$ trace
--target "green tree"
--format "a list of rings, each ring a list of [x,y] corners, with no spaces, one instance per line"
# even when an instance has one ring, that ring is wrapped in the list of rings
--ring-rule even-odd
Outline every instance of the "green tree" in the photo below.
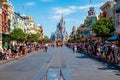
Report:
[[[43,43],[52,42],[50,38],[47,36],[44,37],[44,38],[39,41],[41,42],[45,42]]]
[[[68,42],[73,42],[74,40],[74,36],[70,36],[68,40]]]
[[[27,38],[26,34],[25,34],[21,28],[16,28],[11,32],[10,32],[9,36],[10,40],[23,41],[25,41]]]
[[[103,38],[104,40],[106,36],[107,37],[112,34],[115,30],[114,25],[114,21],[112,19],[106,18],[102,18],[100,19],[93,24],[92,27],[97,36],[99,36]]]
[[[35,42],[39,42],[40,39],[38,34],[29,34],[27,38],[29,41]]]
[[[84,37],[84,35],[82,34],[78,34],[76,35],[78,40],[82,40]]]

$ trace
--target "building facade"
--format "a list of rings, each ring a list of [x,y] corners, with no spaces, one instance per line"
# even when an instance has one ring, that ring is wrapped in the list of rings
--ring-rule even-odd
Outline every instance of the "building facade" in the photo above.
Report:
[[[76,28],[77,27],[73,26],[71,35],[76,35]]]
[[[114,4],[112,0],[109,0],[105,2],[100,8],[102,12],[100,13],[99,18],[110,18],[114,19]]]
[[[7,42],[8,42],[9,37],[8,39],[9,32],[8,29],[8,6],[9,8],[8,0],[2,0],[2,46]]]
[[[27,16],[23,15],[22,16],[18,13],[14,12],[14,7],[10,1],[11,0],[0,0],[0,48],[2,48],[4,44],[4,43],[9,41],[8,37],[10,32],[15,28],[20,28],[27,34],[35,34],[39,33],[36,31],[41,31],[39,32],[40,34],[40,38],[44,38],[44,32],[41,26],[40,26],[38,30],[35,26],[34,20],[31,16]]]
[[[8,9],[9,5],[7,1],[8,0],[2,0],[2,31],[4,34],[8,33]]]
[[[34,19],[30,16],[21,15],[23,16],[21,17],[25,20],[24,21],[25,26],[24,27],[25,33],[30,34],[36,34],[37,32],[35,28],[35,26]]]
[[[75,25],[74,27],[73,25],[72,31],[69,37],[75,37],[77,32],[76,29]]]
[[[14,12],[14,28],[21,28],[24,32],[25,23],[23,17],[18,13]]]
[[[88,14],[85,20],[84,21],[83,27],[84,26],[83,28],[87,27],[85,28],[87,29],[83,32],[84,34],[83,35],[87,37],[90,37],[91,36],[92,26],[97,20],[97,17],[95,13],[94,7],[90,7],[88,13]]]
[[[115,17],[115,22],[116,32],[120,32],[120,0],[114,0],[116,4],[115,7],[115,14],[116,12]]]
[[[22,15],[22,16],[24,23],[24,32],[28,34],[29,34],[30,29],[29,26],[29,17],[25,15]]]
[[[8,32],[11,32],[14,28],[14,11],[12,3],[9,2],[8,13]]]
[[[90,28],[91,28],[93,23],[96,22],[97,18],[95,14],[95,12],[94,7],[90,7],[88,13],[88,14],[84,22],[84,26]]]
[[[100,13],[99,18],[110,18],[114,19],[114,25],[116,32],[119,32],[120,30],[120,0],[109,0],[105,2],[100,8],[102,12]]]
[[[44,37],[44,31],[41,25],[38,24],[36,27],[37,33],[39,35],[40,39],[43,39]]]
[[[89,28],[84,26],[82,23],[77,29],[77,34],[83,34],[84,36],[88,36],[89,32],[88,33],[89,29],[88,31]]]

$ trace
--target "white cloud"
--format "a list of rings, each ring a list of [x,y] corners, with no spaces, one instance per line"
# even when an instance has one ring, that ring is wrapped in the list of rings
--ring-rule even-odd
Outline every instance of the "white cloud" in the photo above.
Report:
[[[65,19],[66,22],[69,22],[73,24],[73,25],[81,23],[82,21],[78,19],[69,19],[71,18],[67,19],[69,18]]]
[[[33,2],[27,2],[26,5],[29,6],[33,6],[37,3]]]
[[[53,17],[51,18],[56,19],[60,18],[61,14],[63,13],[65,15],[69,15],[76,12],[80,10],[84,10],[84,11],[88,10],[91,6],[97,8],[95,7],[99,7],[104,3],[101,3],[97,4],[89,5],[79,6],[75,6],[73,5],[66,8],[59,7],[53,8],[52,7],[53,13]],[[56,18],[56,16],[57,16],[57,17]],[[58,18],[58,16],[59,16],[59,17]]]
[[[59,14],[57,15],[64,13],[64,15],[68,15],[74,12],[75,12],[75,10],[68,8],[53,8],[54,14]]]
[[[77,9],[77,6],[69,6],[70,9]]]
[[[39,0],[42,2],[52,2],[54,0]]]

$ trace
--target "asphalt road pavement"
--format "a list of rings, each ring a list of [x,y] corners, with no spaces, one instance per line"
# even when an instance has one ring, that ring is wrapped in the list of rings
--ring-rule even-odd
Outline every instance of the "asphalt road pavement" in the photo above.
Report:
[[[61,78],[61,80],[64,80],[61,76],[59,76],[62,73],[62,75],[65,79],[66,80],[120,80],[120,71],[116,70],[105,63],[104,62],[100,62],[97,60],[92,58],[87,55],[80,53],[73,53],[72,49],[68,48],[64,46],[65,47],[58,47],[52,48],[51,46],[48,50],[48,52],[43,51],[39,51],[32,54],[33,55],[28,55],[20,58],[17,60],[16,60],[3,64],[0,65],[0,80],[40,80],[41,76],[43,76],[43,74],[47,73],[47,78],[45,79],[50,80],[52,75],[52,77],[58,76],[52,79],[53,80],[57,80],[55,79]],[[61,73],[60,72],[61,69]]]

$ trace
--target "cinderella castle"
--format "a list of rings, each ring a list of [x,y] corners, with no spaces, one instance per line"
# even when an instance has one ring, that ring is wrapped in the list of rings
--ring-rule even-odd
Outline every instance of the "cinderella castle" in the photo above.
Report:
[[[55,33],[52,33],[51,36],[51,40],[54,41],[60,40],[64,42],[63,43],[67,41],[68,39],[68,35],[66,31],[65,23],[63,15],[62,14],[60,22],[58,23],[56,29]]]

